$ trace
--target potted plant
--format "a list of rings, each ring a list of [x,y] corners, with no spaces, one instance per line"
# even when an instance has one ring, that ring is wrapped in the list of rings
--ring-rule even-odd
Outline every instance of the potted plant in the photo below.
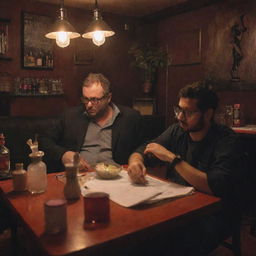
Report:
[[[134,46],[131,47],[128,52],[130,54],[133,56],[133,60],[131,63],[131,65],[138,68],[142,70],[143,88],[143,92],[146,93],[150,93],[152,88],[152,83],[154,83],[156,79],[157,70],[160,69],[164,68],[170,65],[171,60],[169,55],[166,51],[161,48],[152,46],[153,45],[147,44],[146,45],[139,47],[138,45]]]

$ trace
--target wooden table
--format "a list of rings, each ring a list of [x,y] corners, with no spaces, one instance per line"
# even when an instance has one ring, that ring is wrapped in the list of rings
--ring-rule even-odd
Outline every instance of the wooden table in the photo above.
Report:
[[[103,252],[107,255],[110,250],[114,248],[120,248],[144,240],[149,237],[168,229],[173,229],[180,225],[184,225],[191,220],[214,212],[220,209],[220,199],[212,196],[197,192],[192,195],[174,200],[150,206],[138,206],[134,208],[124,208],[111,201],[110,203],[111,219],[109,223],[88,227],[84,227],[84,221],[83,202],[82,197],[78,201],[68,204],[67,209],[67,216],[68,228],[66,232],[58,235],[48,235],[44,234],[44,215],[43,204],[46,200],[54,198],[63,198],[63,183],[57,180],[55,174],[48,174],[48,187],[45,193],[37,195],[32,195],[28,192],[20,193],[16,193],[12,191],[12,180],[0,181],[0,200],[10,207],[19,225],[28,230],[32,236],[33,242],[37,247],[41,248],[42,255],[98,255]]]

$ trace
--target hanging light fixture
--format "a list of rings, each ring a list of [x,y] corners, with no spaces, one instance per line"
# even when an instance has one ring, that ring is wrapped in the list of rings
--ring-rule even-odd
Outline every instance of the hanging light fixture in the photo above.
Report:
[[[103,21],[102,17],[100,14],[98,6],[97,0],[95,0],[95,5],[93,21],[91,22],[85,31],[82,36],[83,38],[92,39],[93,43],[98,46],[102,45],[105,41],[105,37],[109,37],[114,35],[115,33],[107,24],[107,23]]]
[[[55,39],[58,46],[63,48],[68,46],[70,43],[70,39],[80,37],[80,34],[76,32],[76,31],[72,25],[67,21],[66,16],[66,11],[64,8],[64,0],[61,0],[60,15],[53,25],[50,30],[45,36],[46,37],[50,39]]]

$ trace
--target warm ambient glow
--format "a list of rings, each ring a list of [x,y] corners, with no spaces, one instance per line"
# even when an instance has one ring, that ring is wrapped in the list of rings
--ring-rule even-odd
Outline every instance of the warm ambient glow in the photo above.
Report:
[[[69,32],[65,32],[61,31],[62,32],[57,32],[56,35],[56,43],[58,46],[63,48],[68,46],[70,43],[70,35],[69,35],[70,33]]]
[[[86,30],[83,34],[82,36],[83,38],[92,39],[93,43],[98,46],[104,44],[106,36],[107,37],[109,37],[114,35],[116,33],[106,24],[108,23],[104,22],[99,12],[97,1],[97,0],[95,2],[94,16],[92,21],[89,25]]]
[[[104,32],[100,31],[95,31],[92,36],[92,40],[95,45],[99,46],[103,44],[104,44],[105,40],[105,37]]]
[[[62,48],[67,47],[70,43],[70,39],[80,37],[80,34],[76,32],[76,31],[72,25],[67,21],[64,6],[64,0],[61,1],[60,15],[53,25],[50,30],[45,36],[50,39],[55,39],[58,46]]]

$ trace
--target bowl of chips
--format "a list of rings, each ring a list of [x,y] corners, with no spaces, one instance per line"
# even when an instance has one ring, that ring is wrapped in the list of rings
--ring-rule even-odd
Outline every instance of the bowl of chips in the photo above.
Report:
[[[120,165],[116,164],[99,163],[95,165],[95,170],[98,176],[99,177],[103,179],[113,179],[118,177],[120,172],[122,169],[122,167]]]

